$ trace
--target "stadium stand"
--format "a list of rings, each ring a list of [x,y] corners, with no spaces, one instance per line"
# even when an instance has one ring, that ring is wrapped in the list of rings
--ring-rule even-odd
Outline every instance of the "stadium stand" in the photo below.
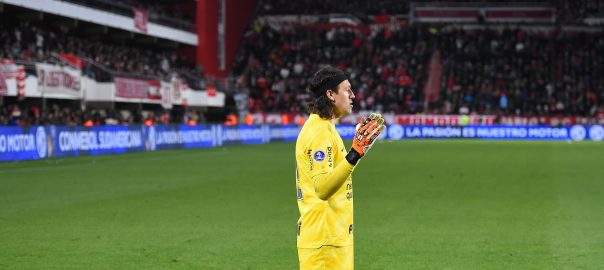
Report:
[[[0,26],[0,38],[3,42],[0,53],[0,58],[7,58],[32,62],[56,62],[58,53],[70,54],[83,58],[91,59],[95,63],[105,67],[115,73],[126,73],[144,76],[163,78],[169,77],[174,69],[193,69],[192,64],[187,65],[187,61],[173,50],[155,50],[125,45],[107,43],[100,40],[95,40],[80,38],[70,33],[69,29],[63,28],[47,30],[38,25],[34,25],[27,22],[23,22],[17,25],[4,24]],[[89,75],[96,76],[95,72]]]
[[[107,32],[96,26],[92,28],[90,24],[79,25],[63,18],[53,17],[20,20],[18,16],[30,16],[26,11],[10,6],[4,6],[0,27],[0,59],[24,65],[27,73],[36,75],[36,63],[46,63],[56,65],[80,65],[83,75],[100,82],[111,81],[114,76],[159,80],[170,80],[173,76],[177,76],[196,89],[204,89],[204,81],[200,67],[193,64],[194,59],[189,59],[179,52],[179,46],[169,41],[131,40],[138,37],[121,32],[113,31]],[[0,125],[19,125],[23,126],[44,124],[71,125],[82,125],[90,120],[95,124],[128,124],[143,123],[148,119],[152,119],[154,123],[191,123],[204,123],[204,117],[200,111],[190,111],[174,110],[168,113],[160,107],[143,104],[116,104],[94,108],[82,109],[79,102],[51,99],[44,105],[42,100],[33,98],[17,99],[5,96],[0,111]],[[125,15],[132,16],[132,7],[146,4],[150,14],[150,21],[154,18],[168,17],[182,20],[177,10],[163,9],[165,5],[133,1],[121,2],[102,1],[69,1],[75,3]],[[66,62],[64,56],[74,56],[78,63]],[[193,24],[193,18],[188,18],[189,27]],[[153,16],[154,11],[159,15]]]
[[[604,36],[601,29],[585,27],[572,28],[568,26],[583,22],[584,17],[602,13],[603,5],[598,1],[555,1],[540,3],[557,7],[561,14],[555,22],[530,24],[517,23],[512,25],[499,23],[464,25],[448,23],[411,25],[407,22],[378,27],[366,18],[359,23],[332,23],[327,19],[311,22],[287,19],[285,24],[277,24],[265,18],[281,14],[285,18],[291,14],[310,15],[364,11],[364,15],[409,13],[407,2],[399,8],[400,0],[390,6],[387,0],[375,4],[362,1],[353,1],[348,5],[339,5],[330,1],[325,5],[314,5],[312,0],[298,2],[294,8],[275,1],[261,1],[258,12],[267,16],[259,16],[247,33],[232,70],[249,94],[248,110],[252,113],[266,111],[279,113],[303,111],[304,105],[306,80],[320,65],[333,64],[347,71],[357,92],[356,109],[397,113],[457,114],[461,113],[539,116],[557,115],[594,116],[601,115],[604,110],[604,81],[598,74],[604,73]],[[442,78],[432,97],[426,94],[426,85],[433,70],[431,59],[437,55],[438,72]],[[480,4],[488,1],[471,1]]]
[[[439,35],[439,50],[443,56],[443,73],[447,81],[437,105],[443,113],[453,113],[464,108],[469,111],[488,114],[498,110],[505,114],[528,115],[579,115],[584,116],[595,115],[604,97],[604,81],[600,75],[604,70],[604,36],[601,32],[597,34],[550,32],[535,32],[531,33],[518,29],[506,29],[500,32],[488,30],[446,32]]]
[[[321,63],[333,63],[344,69],[349,73],[353,84],[356,88],[358,100],[367,100],[359,105],[361,109],[368,109],[404,111],[402,104],[405,98],[417,101],[419,97],[418,85],[404,80],[409,76],[415,77],[417,83],[424,75],[425,67],[424,63],[428,58],[426,47],[424,30],[412,31],[392,31],[385,40],[383,31],[370,36],[357,30],[344,29],[291,28],[278,31],[267,25],[262,25],[251,31],[244,42],[245,51],[241,55],[248,55],[250,60],[244,56],[239,59],[247,67],[235,66],[234,71],[247,70],[243,73],[247,79],[251,92],[250,106],[252,111],[274,111],[281,112],[294,107],[294,111],[303,111],[303,105],[298,102],[306,97],[305,87],[308,79]],[[395,75],[403,79],[394,81]],[[394,44],[404,44],[401,46],[394,46]]]
[[[599,117],[604,114],[604,36],[601,28],[584,26],[586,17],[603,15],[604,5],[599,1],[495,1],[532,3],[554,7],[558,13],[555,22],[506,24],[496,23],[455,24],[449,23],[426,24],[409,22],[410,1],[352,1],[343,6],[335,1],[307,0],[284,4],[282,0],[257,1],[256,17],[242,40],[230,70],[234,83],[225,86],[233,92],[248,94],[243,110],[251,113],[304,114],[307,79],[323,64],[337,65],[348,73],[357,96],[355,110],[402,114],[475,114],[541,116],[553,115]],[[190,84],[205,88],[203,69],[179,52],[178,47],[134,44],[127,39],[116,41],[105,35],[98,36],[82,34],[82,27],[48,24],[35,20],[18,21],[5,19],[0,27],[0,59],[9,59],[27,63],[42,63],[65,64],[59,55],[73,55],[84,61],[83,74],[98,81],[108,81],[118,75],[163,80],[169,80],[176,72]],[[156,122],[173,123],[206,122],[203,112],[171,112],[166,118],[164,110],[158,107],[126,106],[80,109],[78,102],[57,102],[41,110],[39,102],[6,99],[0,113],[0,124],[34,125],[39,124],[59,124],[74,125],[92,121],[96,124],[115,124],[142,123],[150,117]],[[133,8],[143,5],[148,10],[150,21],[183,29],[193,29],[193,15],[187,6],[140,1],[70,0],[70,2],[110,12],[131,16]],[[300,15],[319,16],[310,23],[289,22],[276,25],[266,17]],[[335,13],[346,14],[359,19],[353,23],[333,22],[320,16]],[[403,15],[376,26],[376,18],[385,14]],[[471,1],[478,5],[489,4],[493,1]],[[461,1],[444,1],[443,5],[454,4]],[[222,114],[233,113],[232,109],[225,109]]]
[[[305,95],[306,78],[321,64],[335,63],[348,72],[356,89],[361,110],[376,110],[399,113],[424,112],[423,90],[429,57],[435,51],[441,52],[443,80],[440,98],[430,106],[431,113],[458,113],[462,112],[540,115],[558,114],[569,115],[595,115],[604,97],[604,80],[598,74],[604,73],[604,38],[603,34],[529,32],[518,29],[490,30],[471,30],[467,31],[414,27],[392,30],[379,30],[367,35],[355,30],[332,29],[328,30],[294,26],[288,29],[276,30],[267,25],[260,25],[248,33],[240,62],[246,67],[236,66],[235,71],[243,70],[251,91],[250,111],[283,111],[293,108],[302,109],[302,104],[294,104]]]

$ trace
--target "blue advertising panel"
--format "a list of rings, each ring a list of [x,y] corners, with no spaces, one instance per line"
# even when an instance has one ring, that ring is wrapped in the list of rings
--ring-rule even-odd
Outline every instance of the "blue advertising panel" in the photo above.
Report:
[[[301,126],[295,125],[289,125],[281,126],[274,125],[270,126],[270,137],[267,139],[270,141],[294,141],[296,140],[301,129]]]
[[[586,140],[601,141],[604,136],[604,127],[596,125],[592,126],[551,127],[545,126],[446,126],[411,126],[391,125],[386,128],[386,138],[394,140],[407,139],[427,139],[431,138],[442,139],[456,138],[461,139],[509,140],[568,140],[581,141]]]
[[[258,144],[265,143],[269,142],[269,137],[270,129],[268,125],[260,126],[252,126],[241,125],[237,126],[219,126],[218,131],[218,137],[221,145],[242,144]]]
[[[0,161],[27,160],[46,158],[48,153],[48,139],[45,128],[38,125],[26,128],[18,127],[0,127]]]
[[[148,150],[152,151],[168,149],[193,148],[212,147],[217,145],[215,126],[203,125],[192,126],[182,125],[159,125],[155,126],[143,127],[144,131],[144,136]]]
[[[276,141],[295,141],[302,127],[293,125],[281,126],[243,126],[201,125],[194,126],[180,125],[158,125],[149,127],[136,125],[127,126],[64,127],[64,126],[0,127],[0,161],[28,160],[55,157],[111,154],[169,149],[212,147],[234,144],[258,144]],[[604,140],[604,127],[600,125],[586,126],[551,127],[545,126],[411,126],[389,125],[379,139],[399,140],[404,139],[450,139],[515,140],[553,140],[598,141]],[[343,124],[335,126],[344,140],[352,139],[355,133],[355,125]]]
[[[356,125],[348,124],[340,124],[336,126],[336,128],[343,140],[352,140],[356,132],[356,128],[355,130]]]
[[[106,126],[84,127],[49,126],[46,129],[51,138],[51,146],[49,149],[49,157],[81,156],[86,155],[118,154],[121,153],[146,151],[145,142],[141,126]]]

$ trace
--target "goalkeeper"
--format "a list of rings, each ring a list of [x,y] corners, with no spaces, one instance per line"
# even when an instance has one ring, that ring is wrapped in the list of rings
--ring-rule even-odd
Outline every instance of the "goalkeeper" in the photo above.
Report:
[[[296,143],[296,179],[298,206],[300,213],[300,218],[297,225],[297,244],[300,269],[353,269],[353,187],[351,175],[355,167],[371,147],[380,133],[384,129],[382,116],[378,114],[372,114],[366,119],[361,117],[350,151],[346,148],[335,126],[336,121],[341,117],[352,113],[354,95],[350,84],[342,70],[329,66],[318,71],[311,79],[309,89],[314,98],[308,105],[310,116],[303,126]]]

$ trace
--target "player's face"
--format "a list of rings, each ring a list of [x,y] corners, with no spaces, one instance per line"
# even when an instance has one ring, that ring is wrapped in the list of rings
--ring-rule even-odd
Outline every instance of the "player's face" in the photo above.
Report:
[[[347,115],[352,113],[353,104],[353,100],[355,96],[351,88],[351,84],[347,79],[338,85],[338,89],[337,93],[333,91],[329,91],[331,92],[327,94],[331,96],[333,103],[334,101],[335,109],[334,107],[335,116],[339,118],[339,117]]]

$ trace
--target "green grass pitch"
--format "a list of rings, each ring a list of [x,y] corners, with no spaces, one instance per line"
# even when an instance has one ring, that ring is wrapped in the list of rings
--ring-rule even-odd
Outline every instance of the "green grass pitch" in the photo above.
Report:
[[[297,213],[293,143],[274,143],[266,145],[229,146],[220,148],[59,159],[0,164],[0,269],[297,269],[296,232]],[[604,144],[598,143],[413,140],[377,143],[353,174],[355,202],[355,268],[360,269],[604,269]]]

